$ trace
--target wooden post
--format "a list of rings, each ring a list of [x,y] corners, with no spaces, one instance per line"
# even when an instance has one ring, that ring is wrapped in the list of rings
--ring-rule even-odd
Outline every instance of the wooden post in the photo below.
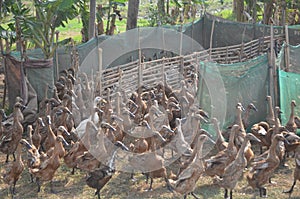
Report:
[[[163,85],[165,81],[165,74],[164,76],[165,72],[165,57],[163,57],[162,60],[162,65],[161,69],[162,79]]]
[[[206,74],[206,64],[202,64],[204,65],[203,72],[201,76],[201,82],[200,87],[201,85],[200,92],[200,107],[202,107],[203,103],[203,99],[204,85],[204,78]]]
[[[138,26],[138,50],[139,56],[138,54],[139,58],[138,71],[138,92],[139,98],[142,92],[141,87],[142,87],[143,77],[142,64],[143,66],[142,59],[142,53],[140,43],[140,29]]]
[[[98,72],[99,78],[99,82],[100,80],[99,85],[99,95],[102,96],[102,75],[103,71],[102,66],[102,62],[103,58],[102,60],[103,50],[100,48],[98,48],[98,66],[99,74]]]
[[[214,32],[215,20],[213,20],[212,25],[211,33],[210,38],[210,42],[209,57],[209,61],[211,61],[212,50],[212,46],[213,36]]]
[[[55,58],[56,64],[56,79],[60,78],[59,77],[59,73],[58,58],[58,54],[57,50],[59,35],[59,31],[57,31],[55,32],[56,36],[56,45],[55,54],[56,60]]]
[[[3,96],[2,101],[3,99],[2,104],[2,108],[3,110],[5,106],[6,94],[7,87],[5,79],[4,78],[3,84],[4,82],[4,89]],[[0,37],[0,47],[1,55],[4,55],[4,50],[3,41]],[[2,56],[2,64],[4,71],[3,71],[6,78],[6,75],[5,70],[6,70],[5,66],[6,62],[5,64],[5,58],[6,60],[5,56]]]
[[[269,91],[273,101],[273,108],[275,108],[275,106],[278,106],[277,91],[277,77],[276,72],[277,74],[275,63],[274,40],[274,28],[272,23],[271,25],[271,30],[270,47],[270,53],[269,68],[270,82],[270,86]]]
[[[180,44],[179,55],[182,56],[182,47],[183,37],[182,28],[183,30],[183,25],[181,22],[180,31]]]
[[[285,48],[285,71],[287,72],[289,71],[290,63],[290,57],[289,42],[289,36],[288,27],[289,26],[285,25],[285,37],[286,41]]]

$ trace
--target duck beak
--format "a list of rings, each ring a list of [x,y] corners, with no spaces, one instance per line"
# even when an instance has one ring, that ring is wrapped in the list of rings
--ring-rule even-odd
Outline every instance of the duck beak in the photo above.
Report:
[[[64,138],[62,141],[64,147],[69,146],[69,144]]]
[[[40,125],[41,127],[45,127],[45,124],[42,119],[40,121],[39,119]]]
[[[255,141],[259,143],[261,142],[255,135],[251,134],[251,140]]]
[[[32,145],[31,145],[24,139],[23,139],[19,142],[22,144],[28,149],[26,150],[32,149]]]
[[[254,106],[251,108],[256,112],[258,112],[258,109]]]
[[[64,127],[62,132],[67,136],[70,136],[70,134]]]
[[[290,145],[291,144],[285,137],[284,142],[286,145]]]
[[[122,150],[129,151],[129,148],[122,143],[123,142],[117,141],[115,144],[115,146],[120,147]]]
[[[22,105],[21,106],[21,111],[25,110],[27,107],[28,106]]]

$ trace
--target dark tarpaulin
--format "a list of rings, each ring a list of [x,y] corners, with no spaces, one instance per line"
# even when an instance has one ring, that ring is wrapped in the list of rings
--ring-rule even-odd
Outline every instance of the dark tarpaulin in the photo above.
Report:
[[[5,55],[5,75],[8,93],[9,107],[11,111],[13,107],[16,99],[16,97],[21,96],[24,101],[24,105],[25,103],[26,107],[23,111],[24,116],[24,120],[23,123],[30,124],[34,122],[35,121],[38,110],[38,106],[37,93],[28,80],[26,75],[23,76],[21,72],[21,62],[17,60],[17,59],[10,55]],[[29,64],[30,62],[25,63],[24,61],[24,66]]]

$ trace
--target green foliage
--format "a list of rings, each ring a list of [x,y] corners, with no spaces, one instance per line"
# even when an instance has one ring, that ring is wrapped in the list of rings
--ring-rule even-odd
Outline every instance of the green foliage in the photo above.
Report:
[[[64,27],[68,20],[72,19],[78,16],[78,11],[77,7],[82,4],[82,0],[63,0],[43,1],[35,0],[34,5],[36,12],[36,17],[27,16],[25,15],[17,16],[21,20],[22,32],[24,37],[34,43],[37,47],[41,48],[45,58],[52,58],[57,47],[54,43],[54,39],[55,33],[56,28],[60,26]]]

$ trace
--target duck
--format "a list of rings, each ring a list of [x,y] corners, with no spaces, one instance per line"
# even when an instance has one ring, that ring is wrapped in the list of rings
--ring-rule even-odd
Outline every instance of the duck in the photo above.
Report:
[[[23,144],[22,140],[22,138],[18,144],[16,151],[16,161],[12,162],[11,164],[7,166],[6,171],[3,175],[2,178],[4,182],[10,186],[9,189],[12,196],[16,194],[15,191],[15,187],[16,183],[19,179],[25,167],[23,162],[22,160],[22,156],[21,156]]]
[[[290,132],[297,133],[297,124],[295,122],[295,110],[296,104],[295,100],[292,100],[290,106],[291,104],[291,111],[289,119],[285,125],[286,129]]]
[[[185,140],[182,129],[181,119],[177,118],[176,119],[176,129],[174,130],[175,134],[176,134],[168,145],[171,149],[180,154],[188,156],[192,153],[192,150],[190,144]]]
[[[138,154],[133,154],[135,155],[129,157],[129,161],[133,169],[133,170],[137,170],[140,171],[146,175],[148,182],[148,178],[150,178],[150,185],[147,191],[152,191],[153,179],[156,178],[163,178],[165,181],[167,185],[168,190],[173,191],[172,187],[168,178],[166,168],[164,164],[165,159],[159,153],[160,150],[157,148],[155,139],[159,138],[160,140],[160,136],[152,136],[152,142],[150,150],[144,153]]]
[[[223,136],[221,131],[219,125],[217,118],[215,118],[215,117],[211,119],[211,121],[214,127],[215,131],[217,135],[216,142],[215,140],[216,144],[216,146],[215,144],[217,150],[220,151],[221,151],[227,148],[228,146],[228,142],[226,142],[224,137]]]
[[[209,176],[213,177],[216,176],[222,176],[227,165],[229,165],[235,158],[237,154],[238,149],[237,148],[234,144],[234,140],[235,136],[240,129],[239,125],[235,124],[234,124],[231,129],[231,131],[227,148],[219,152],[214,156],[212,156],[208,159],[205,160],[205,167],[206,165],[205,173]]]
[[[47,135],[44,142],[42,144],[42,150],[43,148],[44,152],[47,152],[50,148],[54,147],[55,143],[56,136],[53,131],[51,125],[52,123],[50,115],[47,115],[46,118],[47,134]]]
[[[0,109],[0,138],[2,138],[4,131],[4,126],[2,122],[7,119],[6,113],[5,113],[4,109]]]
[[[269,182],[270,177],[272,176],[275,170],[279,165],[280,164],[280,160],[276,151],[277,146],[280,141],[285,141],[285,137],[281,134],[277,134],[272,138],[272,143],[269,150],[268,156],[264,159],[260,161],[256,162],[253,162],[251,167],[249,171],[246,175],[247,180],[249,185],[254,189],[257,188],[259,189],[260,197],[267,197],[267,191],[265,187],[263,185]]]
[[[190,194],[196,198],[199,198],[195,195],[194,191],[196,187],[196,184],[200,177],[204,172],[205,168],[203,160],[202,150],[204,142],[207,140],[208,136],[203,134],[197,138],[197,143],[194,149],[196,151],[196,155],[195,156],[191,162],[180,174],[175,182],[170,181],[174,191],[181,194],[182,196],[183,194],[185,199],[189,193]]]
[[[127,151],[129,150],[122,142],[118,141],[115,141],[117,142],[113,144],[116,146],[108,163],[109,164],[102,164],[101,167],[95,169],[89,172],[87,177],[86,180],[86,184],[90,187],[96,189],[95,195],[97,195],[97,198],[100,199],[100,192],[103,187],[107,184],[112,177],[115,172],[115,160],[118,149],[120,148]]]
[[[254,112],[258,112],[258,110],[254,104],[253,103],[249,103],[251,104],[247,104],[249,105],[247,106],[244,114],[242,119],[245,129],[246,127],[246,130],[249,125],[249,118],[251,110],[256,111]]]
[[[300,147],[298,146],[295,151],[295,167],[293,173],[293,183],[290,189],[282,192],[290,195],[288,196],[291,197],[292,192],[293,194],[294,187],[296,184],[297,180],[300,180]]]
[[[271,139],[272,131],[269,131],[270,128],[268,123],[264,121],[262,121],[255,124],[253,124],[250,130],[250,132],[256,136],[260,141],[259,145],[260,147],[260,152],[262,155],[263,146],[266,146],[268,149],[271,144]]]
[[[267,103],[268,111],[266,118],[266,122],[268,123],[270,127],[273,127],[275,124],[275,116],[273,107],[272,98],[271,96],[267,96],[266,99]]]
[[[7,155],[6,158],[6,164],[9,160],[9,155],[12,154],[14,158],[15,161],[16,159],[14,153],[16,150],[19,143],[22,138],[23,132],[23,127],[20,120],[23,116],[23,115],[20,109],[25,106],[19,102],[18,102],[14,104],[13,119],[13,124],[9,132],[1,138],[0,145],[0,151],[5,154]]]
[[[85,127],[85,132],[82,137],[78,141],[74,143],[70,149],[63,158],[64,158],[64,163],[67,164],[65,165],[73,170],[71,172],[72,176],[75,172],[75,168],[77,167],[77,158],[84,154],[89,149],[91,148],[91,141],[89,140],[93,139],[95,142],[97,141],[96,136],[98,131],[97,128],[92,121],[88,120]],[[95,134],[95,137],[93,137],[93,134]]]
[[[45,125],[42,118],[40,116],[36,121],[36,125],[32,135],[32,144],[39,150],[41,144],[42,138],[41,133],[40,133],[42,128],[46,126]]]
[[[55,148],[56,148],[59,158],[61,158],[65,156],[66,152],[65,148],[63,144],[65,144],[65,146],[68,146],[69,144],[64,137],[64,141],[66,142],[61,142],[60,140],[56,139],[55,138],[55,142],[54,147],[51,148],[46,152],[48,157],[50,157],[52,154]],[[63,135],[68,136],[71,134],[69,134],[64,126],[59,126],[57,130],[57,135],[59,135],[63,137],[65,136]]]
[[[236,187],[237,183],[243,175],[244,170],[247,165],[247,160],[245,156],[246,149],[249,147],[248,141],[253,140],[260,142],[258,141],[260,140],[253,135],[254,134],[248,133],[245,137],[243,142],[234,160],[228,165],[227,165],[221,178],[217,176],[216,178],[217,184],[225,189],[224,198],[228,199],[228,190],[229,192],[229,198],[232,199],[232,193],[234,188]]]
[[[185,161],[181,161],[180,167],[178,172],[177,175],[180,175],[183,170],[187,168],[194,159],[197,154],[198,150],[197,152],[197,145],[199,138],[200,135],[206,135],[210,141],[214,144],[215,144],[215,141],[212,140],[212,135],[210,133],[203,129],[200,129],[196,134],[194,139],[195,141],[195,148],[194,146],[193,151],[190,157]]]
[[[30,168],[29,170],[32,175],[36,178],[36,181],[38,188],[37,192],[40,192],[41,188],[41,183],[46,181],[50,181],[50,189],[51,193],[55,193],[53,189],[53,186],[52,181],[54,177],[55,173],[60,166],[60,160],[59,155],[60,151],[58,149],[59,144],[56,144],[54,148],[54,150],[51,156],[42,162],[38,168]],[[66,144],[64,145],[68,145],[62,135],[57,135],[56,140],[56,142],[60,142]]]

